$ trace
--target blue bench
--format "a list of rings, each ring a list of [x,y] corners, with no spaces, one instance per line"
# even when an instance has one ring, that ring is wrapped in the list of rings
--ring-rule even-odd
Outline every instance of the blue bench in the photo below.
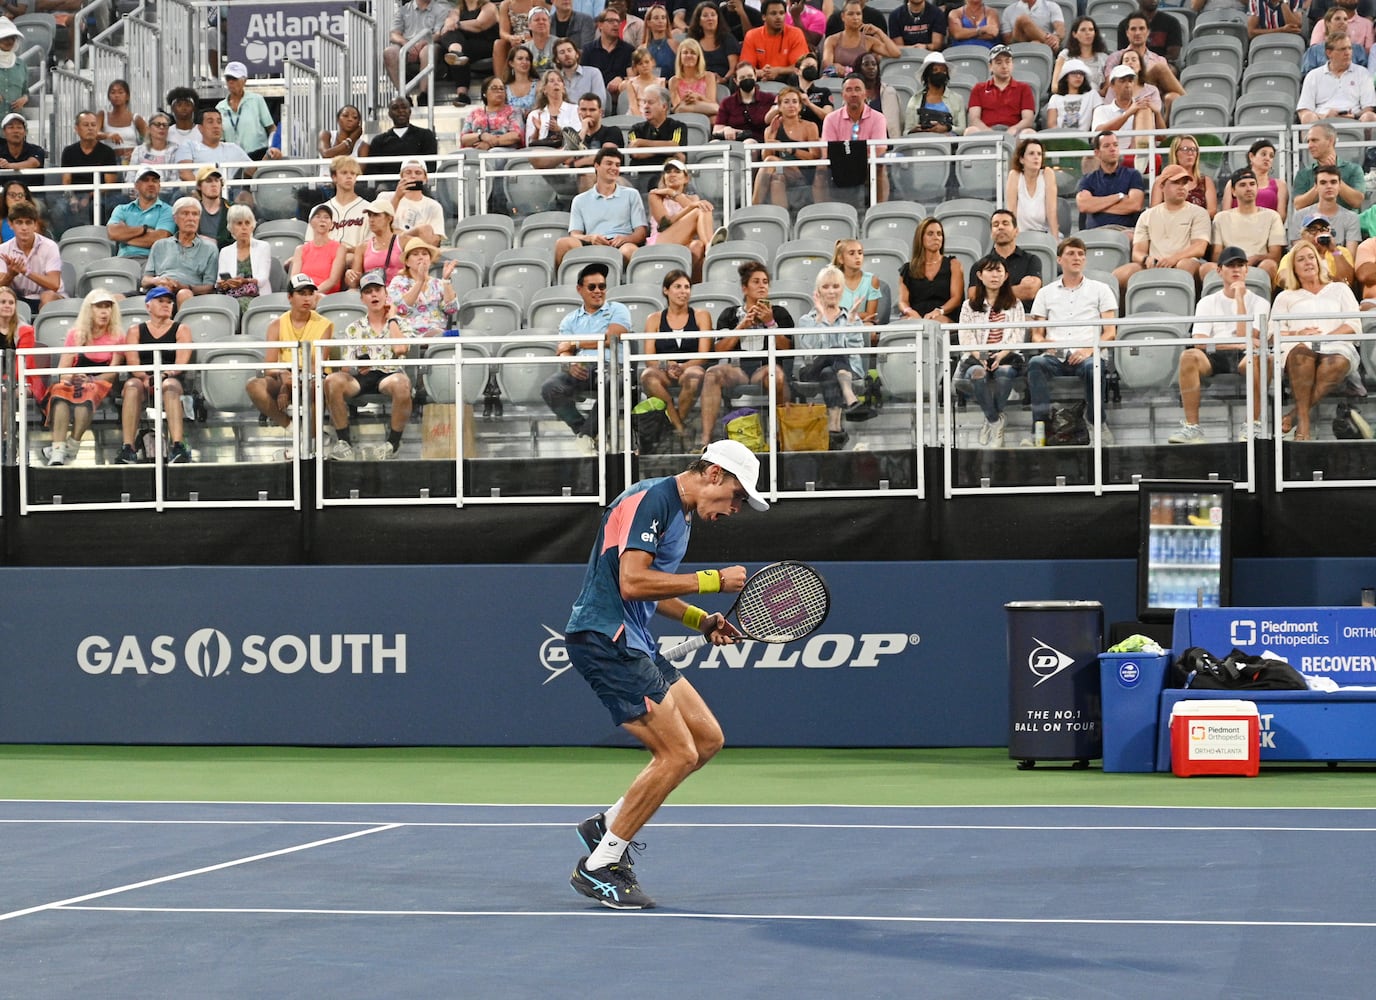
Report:
[[[1170,771],[1170,715],[1175,703],[1184,700],[1242,698],[1256,703],[1260,714],[1261,761],[1376,761],[1376,690],[1305,691],[1219,691],[1165,688],[1168,672],[1156,657],[1105,656],[1100,660],[1104,711],[1105,771]],[[1216,608],[1179,610],[1175,617],[1173,646],[1164,662],[1173,662],[1184,649],[1197,645],[1221,656],[1235,647],[1255,656],[1268,650],[1286,660],[1303,673],[1330,676],[1338,685],[1376,686],[1376,608],[1325,607],[1321,608]]]

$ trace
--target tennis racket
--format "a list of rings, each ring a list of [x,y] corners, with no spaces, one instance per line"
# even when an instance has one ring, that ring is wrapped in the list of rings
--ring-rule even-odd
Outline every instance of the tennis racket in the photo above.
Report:
[[[780,561],[765,566],[747,580],[727,615],[735,615],[737,628],[746,638],[771,643],[783,643],[798,640],[810,634],[823,624],[830,610],[830,594],[824,579],[814,567],[799,561]],[[694,637],[664,652],[668,660],[678,659],[708,644],[708,634]]]

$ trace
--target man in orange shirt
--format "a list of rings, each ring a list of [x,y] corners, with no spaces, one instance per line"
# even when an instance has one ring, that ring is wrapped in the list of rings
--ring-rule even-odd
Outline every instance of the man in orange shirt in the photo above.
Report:
[[[747,32],[742,43],[740,58],[753,64],[761,78],[766,80],[793,79],[797,60],[809,51],[806,37],[798,27],[784,24],[787,11],[786,0],[764,0],[762,7],[764,25]]]

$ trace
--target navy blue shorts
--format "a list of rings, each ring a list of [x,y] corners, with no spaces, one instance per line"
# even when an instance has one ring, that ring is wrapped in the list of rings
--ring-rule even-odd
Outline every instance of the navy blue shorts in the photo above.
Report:
[[[647,714],[652,705],[661,703],[669,689],[683,675],[658,652],[652,657],[627,647],[624,630],[615,641],[602,633],[590,631],[571,633],[564,639],[571,662],[609,711],[615,724],[619,726]]]

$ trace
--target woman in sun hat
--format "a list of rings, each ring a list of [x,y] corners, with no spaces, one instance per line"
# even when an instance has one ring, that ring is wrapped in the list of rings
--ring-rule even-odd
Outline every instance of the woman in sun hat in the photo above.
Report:
[[[450,278],[455,267],[454,260],[444,261],[439,279],[430,274],[430,269],[439,256],[438,249],[413,236],[406,241],[402,257],[404,266],[401,272],[388,281],[388,295],[396,317],[413,337],[433,337],[457,334],[455,321],[458,310],[457,297]]]

